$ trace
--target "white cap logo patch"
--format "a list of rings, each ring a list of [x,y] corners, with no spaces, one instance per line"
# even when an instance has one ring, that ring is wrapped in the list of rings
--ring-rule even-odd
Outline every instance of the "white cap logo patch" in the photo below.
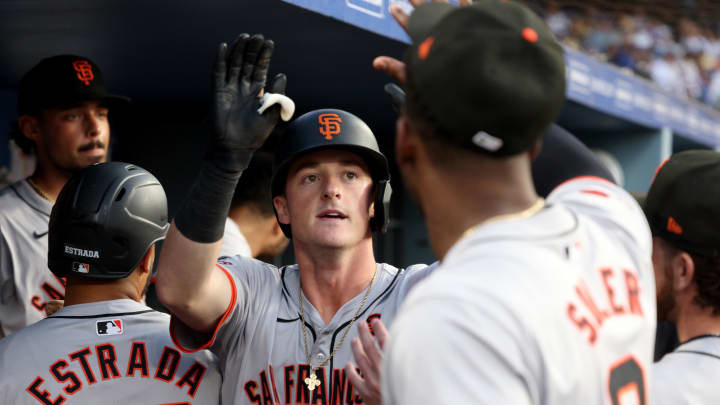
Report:
[[[121,319],[116,319],[114,320],[101,320],[96,322],[96,332],[98,336],[119,335],[123,333],[123,323]]]
[[[494,152],[500,149],[503,145],[503,140],[487,133],[488,132],[480,131],[472,137],[472,142],[476,145],[482,148],[491,152]]]
[[[78,273],[88,274],[90,265],[85,263],[76,262],[72,262],[72,271]]]

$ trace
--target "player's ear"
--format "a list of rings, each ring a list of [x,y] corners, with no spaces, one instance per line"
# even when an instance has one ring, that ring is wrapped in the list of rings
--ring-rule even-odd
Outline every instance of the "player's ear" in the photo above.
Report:
[[[405,115],[402,115],[397,119],[396,124],[395,149],[396,163],[401,167],[408,164],[412,164],[415,160],[417,151],[416,150],[416,136]]]
[[[139,266],[142,272],[147,272],[151,275],[155,257],[155,245],[152,245],[148,250],[141,260]]]
[[[275,210],[277,214],[278,221],[283,224],[290,224],[289,211],[287,205],[287,199],[283,196],[277,196],[273,198],[273,203]]]
[[[529,151],[529,153],[531,161],[535,159],[540,153],[542,149],[542,139],[538,139]]]
[[[672,257],[671,262],[673,273],[673,286],[676,291],[685,290],[693,285],[694,273],[695,271],[693,258],[686,252],[682,251]]]
[[[33,116],[29,115],[24,115],[18,118],[18,126],[23,135],[28,138],[36,142],[40,133],[40,124],[37,118]]]

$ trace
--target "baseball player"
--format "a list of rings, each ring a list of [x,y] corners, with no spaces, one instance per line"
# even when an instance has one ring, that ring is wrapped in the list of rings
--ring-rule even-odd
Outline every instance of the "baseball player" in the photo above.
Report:
[[[658,321],[671,321],[676,324],[680,345],[653,365],[652,386],[653,403],[678,405],[689,404],[714,404],[720,402],[720,392],[715,377],[720,371],[720,244],[717,237],[720,226],[720,193],[717,186],[720,178],[720,153],[706,150],[676,153],[659,169],[647,195],[644,206],[653,236],[653,262],[656,276]]]
[[[391,329],[385,353],[382,377],[383,403],[392,404],[472,403],[477,404],[648,404],[655,323],[655,308],[650,235],[642,210],[628,193],[603,178],[573,176],[591,173],[593,154],[559,127],[553,127],[544,137],[543,151],[534,164],[540,188],[552,184],[554,189],[544,201],[534,190],[530,159],[538,153],[540,137],[561,110],[565,93],[565,72],[563,51],[541,19],[520,3],[485,0],[461,8],[445,3],[418,4],[407,25],[412,41],[404,69],[407,100],[396,127],[396,158],[405,182],[424,212],[433,250],[442,263],[435,272],[409,293]]]
[[[271,187],[273,155],[268,152],[258,152],[253,157],[244,175],[240,178],[231,202],[228,218],[226,220],[220,257],[227,256],[241,255],[247,257],[271,259],[282,253],[289,243],[276,220],[272,204]]]
[[[37,165],[33,174],[26,179],[17,182],[0,191],[0,338],[45,317],[45,307],[50,300],[60,300],[64,297],[65,285],[63,280],[54,276],[47,268],[47,237],[50,212],[57,195],[72,173],[88,165],[106,160],[110,136],[108,113],[112,105],[127,102],[127,98],[111,95],[105,89],[102,74],[98,66],[88,58],[71,55],[60,55],[44,59],[23,76],[18,95],[18,123],[11,136],[25,153],[34,153]]]
[[[68,403],[91,404],[103,403],[112,404],[218,404],[221,379],[215,357],[208,350],[189,355],[174,348],[169,333],[169,316],[152,310],[141,302],[151,276],[156,242],[163,239],[169,226],[165,193],[158,180],[142,168],[127,163],[113,162],[89,166],[72,176],[59,195],[50,218],[48,261],[50,270],[57,276],[67,279],[65,306],[51,316],[14,333],[0,341],[0,399],[7,404],[59,404]]]
[[[175,218],[162,250],[156,284],[159,298],[172,312],[171,332],[178,347],[188,351],[206,347],[218,355],[223,371],[222,403],[248,404],[283,403],[341,404],[363,402],[351,380],[357,370],[344,368],[353,359],[349,341],[361,332],[370,334],[370,322],[376,319],[390,321],[408,289],[430,270],[425,266],[416,266],[403,270],[374,261],[371,233],[385,228],[390,193],[388,165],[369,127],[357,117],[344,111],[331,109],[312,111],[290,123],[276,149],[272,193],[277,219],[284,233],[292,239],[298,264],[281,268],[239,256],[217,260],[225,219],[233,189],[253,150],[262,144],[279,118],[277,105],[258,115],[262,100],[257,97],[263,86],[274,43],[261,37],[241,35],[234,45],[227,64],[223,45],[216,65],[216,132],[211,141],[211,151],[184,206]],[[285,89],[285,76],[276,77],[269,98]],[[236,91],[238,81],[244,85]]]

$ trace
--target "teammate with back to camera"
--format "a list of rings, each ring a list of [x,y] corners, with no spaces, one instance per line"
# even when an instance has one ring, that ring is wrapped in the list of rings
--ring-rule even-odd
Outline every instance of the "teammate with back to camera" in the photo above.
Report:
[[[657,288],[658,321],[670,321],[676,324],[680,345],[653,365],[652,387],[653,403],[663,405],[716,404],[720,402],[720,391],[716,377],[720,371],[720,242],[717,235],[720,228],[720,153],[707,150],[676,153],[659,168],[643,204],[653,236],[653,258]]]
[[[628,193],[606,180],[611,177],[584,145],[553,123],[565,102],[565,69],[562,49],[541,19],[519,3],[485,0],[461,7],[413,0],[416,9],[409,18],[397,9],[393,11],[401,25],[406,24],[412,41],[405,63],[384,56],[375,60],[374,65],[404,83],[408,95],[396,128],[396,158],[405,182],[424,213],[433,249],[442,264],[408,295],[390,331],[382,372],[383,403],[390,404],[472,403],[477,404],[648,404],[655,322],[655,307],[650,234],[642,210]],[[538,155],[543,132],[543,151]]]
[[[30,177],[15,183],[0,191],[0,338],[45,317],[45,307],[50,300],[60,300],[64,297],[65,285],[63,280],[55,277],[46,267],[48,223],[52,206],[62,187],[73,173],[91,164],[106,161],[110,136],[108,117],[109,110],[128,102],[127,98],[110,94],[105,89],[102,73],[97,65],[88,58],[72,55],[57,55],[42,60],[22,77],[18,93],[18,123],[11,136],[26,154],[34,154],[36,158],[36,169]]]
[[[362,382],[353,366],[343,369],[352,358],[349,340],[361,333],[370,335],[370,322],[376,319],[391,320],[410,286],[428,273],[430,267],[416,266],[403,270],[374,261],[371,231],[385,228],[390,191],[388,166],[369,127],[355,115],[339,110],[316,110],[299,117],[288,126],[276,150],[272,192],[277,219],[286,235],[292,238],[298,264],[279,268],[240,256],[216,260],[232,192],[253,151],[261,146],[275,125],[281,109],[278,105],[259,113],[259,105],[285,91],[285,75],[276,76],[269,93],[260,98],[274,45],[259,35],[251,37],[243,33],[227,51],[223,43],[217,57],[215,79],[215,132],[210,141],[210,151],[189,196],[174,220],[160,256],[156,283],[159,299],[173,312],[171,330],[177,346],[189,351],[207,347],[219,356],[224,372],[222,395],[223,403],[308,403],[333,404],[362,402],[352,381]]]
[[[142,303],[152,272],[156,243],[164,238],[169,227],[165,192],[155,177],[140,167],[125,163],[113,162],[92,165],[73,175],[59,194],[49,222],[49,247],[46,259],[52,273],[67,280],[65,306],[51,316],[18,331],[0,341],[0,397],[3,403],[19,405],[24,404],[100,403],[129,404],[137,403],[218,404],[221,380],[216,357],[206,350],[193,354],[182,353],[174,347],[169,332],[170,316],[153,310]]]

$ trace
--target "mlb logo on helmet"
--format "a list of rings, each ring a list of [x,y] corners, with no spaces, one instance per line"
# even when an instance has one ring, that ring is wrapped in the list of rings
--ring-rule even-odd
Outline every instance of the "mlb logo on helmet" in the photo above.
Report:
[[[72,264],[72,271],[78,273],[88,274],[89,272],[89,264],[86,263],[74,262]]]
[[[123,333],[123,323],[121,319],[116,319],[114,320],[100,320],[96,322],[96,332],[98,336],[119,335]]]

